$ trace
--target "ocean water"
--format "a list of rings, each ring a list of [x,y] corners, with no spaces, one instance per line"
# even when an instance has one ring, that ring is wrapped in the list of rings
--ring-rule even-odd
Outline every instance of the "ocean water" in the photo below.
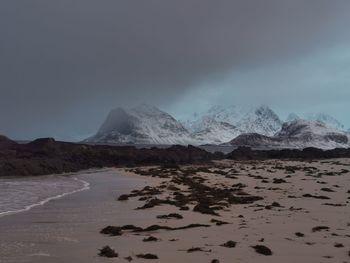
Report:
[[[51,200],[59,198],[72,193],[89,189],[89,183],[77,178],[72,175],[50,175],[46,176],[42,176],[19,178],[0,178],[0,217],[3,216],[28,210],[36,206],[45,204]]]

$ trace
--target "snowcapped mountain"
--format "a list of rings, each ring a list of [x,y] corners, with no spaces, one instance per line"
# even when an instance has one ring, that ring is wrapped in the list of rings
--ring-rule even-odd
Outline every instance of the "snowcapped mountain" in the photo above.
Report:
[[[298,119],[293,121],[284,123],[281,130],[274,136],[270,137],[257,134],[243,134],[232,140],[229,144],[239,146],[245,145],[253,147],[268,147],[291,148],[299,148],[314,147],[323,149],[342,148],[350,147],[349,136],[344,132],[339,131],[333,128],[330,128],[319,122]]]
[[[145,105],[140,105],[140,106],[127,110],[121,108],[117,108],[111,111],[97,133],[97,134],[85,140],[85,142],[102,143],[121,143],[144,144],[189,144],[194,142],[191,135],[179,122],[166,112],[164,112],[153,106]]]
[[[226,107],[217,105],[212,107],[207,111],[201,113],[197,113],[191,118],[181,122],[189,131],[194,132],[198,132],[206,129],[208,124],[209,124],[208,120],[215,121],[218,123],[226,123],[236,127],[238,121],[244,116],[245,112],[242,108],[235,106],[230,106]]]
[[[226,122],[218,121],[213,118],[208,116],[204,116],[199,120],[195,123],[192,123],[192,129],[193,133],[192,133],[194,140],[201,144],[218,144],[229,141],[237,136],[241,133],[236,127]]]
[[[244,108],[232,105],[234,106],[222,107],[224,106],[215,106],[211,108],[206,112],[200,115],[195,119],[184,122],[184,124],[188,130],[196,132],[206,129],[208,123],[206,121],[208,118],[216,121],[219,123],[226,123],[231,125],[235,127],[235,131],[234,133],[236,136],[242,133],[258,133],[264,135],[271,136],[280,130],[282,126],[282,122],[276,113],[272,111],[269,107],[265,106],[261,106],[254,108]]]
[[[85,142],[96,143],[101,143],[140,144],[192,144],[196,145],[205,144],[220,144],[229,141],[241,133],[236,127],[225,122],[218,121],[208,116],[203,117],[192,124],[191,132],[186,129],[182,124],[170,115],[153,106],[146,105],[142,105],[128,110],[117,108],[111,111],[97,133],[97,134],[85,140]]]
[[[325,113],[309,113],[302,117],[299,116],[293,113],[292,113],[288,116],[287,121],[288,122],[295,120],[302,119],[319,122],[322,123],[328,127],[332,127],[333,128],[341,131],[345,131],[346,130],[344,125],[339,121],[333,117]]]
[[[227,107],[219,105],[218,105],[211,107],[205,114],[204,112],[204,116],[209,116],[216,120],[221,122],[225,122],[230,124],[236,126],[239,122],[247,113],[247,112],[252,110],[251,108],[247,108],[241,107],[234,105],[227,106]]]
[[[294,148],[314,147],[326,149],[340,147],[350,147],[350,134],[327,126],[324,122],[337,123],[327,115],[316,115],[325,122],[300,119],[297,115],[290,115],[292,121],[282,124],[278,116],[267,105],[244,110],[235,106],[225,107],[217,106],[191,120],[183,124],[167,113],[155,107],[144,104],[130,109],[117,108],[111,111],[97,133],[93,136],[85,140],[85,142],[96,143],[125,144],[191,144],[195,145],[210,144],[226,144],[240,146],[245,145],[253,147],[271,147]]]
[[[242,132],[247,133],[256,133],[267,136],[272,136],[281,129],[282,125],[282,121],[281,121],[276,113],[266,106],[261,106],[249,112],[238,122],[237,126]]]
[[[326,148],[349,147],[349,138],[345,133],[333,128],[328,127],[323,123],[316,121],[297,120],[284,124],[281,131],[276,134],[276,137],[280,138],[287,141],[287,143],[296,147],[309,147]]]

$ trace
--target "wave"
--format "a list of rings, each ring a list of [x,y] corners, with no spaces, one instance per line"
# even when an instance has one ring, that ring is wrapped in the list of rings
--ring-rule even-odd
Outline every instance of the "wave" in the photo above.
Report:
[[[28,211],[33,208],[39,206],[41,206],[53,200],[55,200],[63,197],[69,195],[79,192],[87,190],[91,189],[90,188],[90,183],[89,183],[86,181],[74,177],[70,179],[72,179],[77,182],[79,182],[83,184],[81,188],[73,190],[73,191],[64,192],[60,194],[48,197],[38,202],[28,205],[27,205],[23,208],[11,210],[0,212],[0,217],[4,216],[18,213]]]

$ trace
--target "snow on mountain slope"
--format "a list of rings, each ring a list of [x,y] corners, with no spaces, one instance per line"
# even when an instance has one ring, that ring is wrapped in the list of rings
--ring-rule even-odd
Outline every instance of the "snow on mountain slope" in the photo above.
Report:
[[[321,135],[321,136],[326,135],[332,133],[343,133],[333,128],[329,127],[328,127],[324,124],[320,122],[299,119],[291,122],[287,122],[283,124],[281,131],[276,134],[276,136],[281,137],[300,137],[306,134]]]
[[[192,134],[195,140],[202,144],[218,144],[229,141],[237,136],[241,133],[236,127],[226,122],[218,121],[211,117],[207,116],[201,118],[197,124],[201,124],[199,125],[193,124],[192,128],[194,132]]]
[[[277,114],[270,109],[269,107],[265,106],[261,106],[254,108],[245,108],[236,106],[231,106],[226,107],[220,106],[215,106],[211,108],[206,112],[202,114],[196,119],[185,122],[187,128],[192,131],[196,131],[205,130],[207,123],[205,122],[206,118],[210,118],[215,120],[218,122],[224,122],[232,125],[236,127],[236,131],[235,134],[248,133],[258,133],[264,135],[272,136],[281,129],[282,123]]]
[[[327,114],[323,113],[319,113],[315,114],[311,114],[308,116],[307,117],[308,120],[312,120],[320,122],[326,125],[326,126],[334,128],[338,130],[345,131],[345,128],[343,124],[339,121],[333,117]]]
[[[296,114],[290,116],[293,121],[282,124],[278,116],[268,106],[262,106],[248,110],[233,106],[227,107],[217,106],[193,119],[186,122],[187,129],[178,121],[167,113],[153,106],[142,105],[130,109],[116,108],[109,113],[105,121],[95,135],[85,140],[84,142],[120,144],[126,143],[137,144],[223,144],[244,145],[264,147],[279,147],[296,148],[313,147],[324,148],[349,147],[350,134],[328,127],[322,122],[337,124],[330,116],[317,114],[317,120],[322,118],[323,122],[300,119]]]
[[[345,133],[333,128],[328,127],[324,124],[320,122],[303,120],[299,119],[301,120],[297,120],[283,124],[281,131],[276,134],[276,138],[277,137],[284,140],[288,144],[292,146],[299,147],[314,147],[328,149],[340,147],[349,147],[349,141],[348,137]]]
[[[247,113],[253,109],[245,107],[241,107],[234,105],[228,106],[226,107],[219,105],[218,105],[211,107],[204,115],[209,116],[220,122],[225,122],[230,124],[236,126],[239,122]]]
[[[221,122],[231,124],[232,126],[236,126],[239,120],[246,114],[246,110],[242,108],[235,106],[230,106],[226,107],[217,105],[212,107],[207,111],[200,113],[196,113],[192,118],[182,122],[187,129],[192,132],[197,132],[206,129],[208,124],[207,120],[210,119],[217,121],[219,123]]]
[[[97,133],[97,134],[85,140],[86,142],[103,143],[122,143],[145,144],[185,144],[194,143],[191,134],[176,120],[170,115],[162,111],[155,107],[147,105],[143,105],[127,110],[120,108],[115,109],[110,112],[107,118]]]
[[[323,149],[342,148],[350,147],[348,134],[344,133],[333,128],[326,127],[323,123],[299,119],[293,121],[284,123],[280,132],[276,133],[276,135],[271,137],[264,136],[257,134],[242,134],[233,140],[228,144],[239,146],[245,145],[253,147],[267,147],[290,148],[299,148],[314,147]]]
[[[339,121],[333,117],[328,114],[324,113],[309,113],[304,116],[301,117],[293,113],[292,113],[288,116],[287,121],[288,122],[295,120],[302,119],[319,122],[322,123],[328,127],[331,127],[341,131],[345,131],[346,130],[344,125]]]
[[[249,112],[241,119],[237,125],[238,128],[245,133],[258,133],[262,135],[268,136],[272,136],[281,129],[282,125],[282,121],[281,121],[276,113],[266,106],[260,106],[254,110]]]

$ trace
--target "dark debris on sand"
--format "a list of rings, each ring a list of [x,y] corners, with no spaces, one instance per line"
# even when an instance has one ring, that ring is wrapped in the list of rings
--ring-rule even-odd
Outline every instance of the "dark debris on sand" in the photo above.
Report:
[[[304,234],[300,232],[296,232],[295,235],[298,237],[304,237],[305,235]]]
[[[329,197],[320,195],[305,194],[304,193],[303,197],[313,198],[317,199],[321,199],[325,200],[330,199]]]
[[[231,186],[224,187],[210,186],[204,183],[207,180],[196,174],[200,172],[208,172],[208,168],[204,167],[188,167],[183,169],[161,170],[157,169],[157,174],[151,174],[156,177],[158,173],[162,177],[167,176],[167,178],[171,178],[170,183],[171,187],[167,189],[174,193],[165,199],[160,199],[155,196],[164,192],[159,188],[167,186],[160,186],[157,188],[151,188],[149,187],[140,191],[134,190],[130,195],[129,193],[128,198],[138,196],[147,196],[152,197],[145,200],[145,204],[136,209],[146,209],[161,205],[170,205],[178,207],[181,210],[187,210],[189,204],[195,204],[193,211],[205,214],[219,216],[219,210],[225,209],[231,205],[242,204],[250,204],[264,198],[250,195],[242,191],[242,188],[246,187],[246,185],[238,183]],[[172,187],[175,185],[179,186],[182,185],[188,188],[187,194],[180,192],[178,187]],[[133,172],[144,174],[150,172],[137,169]],[[156,168],[152,168],[154,173],[155,169]]]
[[[312,228],[312,232],[316,232],[323,231],[323,230],[328,231],[329,229],[329,227],[325,226],[317,226]]]
[[[233,248],[236,247],[237,243],[237,242],[231,240],[229,241],[228,241],[221,245],[221,246],[229,248]]]
[[[126,257],[124,259],[130,262],[131,261],[134,259],[130,256]]]
[[[146,259],[158,259],[158,256],[154,254],[148,253],[144,254],[137,254],[136,257]]]
[[[183,219],[183,216],[177,213],[169,213],[171,214],[163,215],[158,215],[157,218],[160,219]]]
[[[157,238],[153,236],[149,236],[149,237],[143,239],[143,242],[154,242],[158,241],[158,238]]]
[[[122,229],[119,227],[112,226],[108,226],[104,228],[99,232],[102,234],[106,234],[112,236],[118,236],[122,235]]]
[[[339,248],[341,248],[345,246],[341,243],[336,243],[335,242],[334,247]]]
[[[125,201],[129,199],[129,195],[125,194],[123,194],[119,196],[117,200],[120,201]]]
[[[118,257],[118,253],[117,253],[111,248],[108,246],[106,246],[101,249],[100,248],[99,256],[104,257],[113,258]]]
[[[230,224],[230,223],[223,221],[212,218],[210,222],[213,223],[214,223],[218,226],[229,224]]]
[[[258,253],[264,255],[269,256],[273,254],[271,250],[272,249],[270,249],[267,247],[263,245],[256,245],[251,247]]]
[[[264,198],[246,193],[249,188],[244,184],[238,183],[227,185],[217,183],[214,185],[209,185],[209,179],[199,173],[214,173],[224,177],[233,175],[231,172],[226,170],[222,172],[206,167],[176,167],[169,168],[162,167],[145,170],[137,168],[132,171],[143,175],[164,178],[168,179],[156,187],[147,186],[140,190],[134,190],[129,194],[119,196],[118,200],[122,201],[134,197],[139,197],[139,201],[144,201],[138,209],[147,209],[163,205],[169,205],[177,207],[180,210],[188,210],[214,216],[220,216],[220,211],[225,210],[233,205],[246,204],[251,204]],[[108,226],[100,231],[101,233],[113,236],[121,235],[124,233],[138,233],[162,230],[168,231],[179,230],[197,227],[209,227],[213,225],[193,224],[177,227],[172,227],[164,225],[153,225],[146,227],[140,227],[132,225],[118,226]],[[285,167],[281,166],[280,169],[285,169],[292,175],[296,171],[303,171],[316,176],[317,170],[306,167]],[[269,247],[262,245],[256,245],[251,247],[259,254],[269,256],[273,254]],[[281,178],[268,178],[256,175],[257,179],[264,180],[268,183],[278,184],[291,183]],[[157,215],[156,219],[183,219],[183,216],[177,213],[170,213]],[[284,206],[275,201],[265,206],[260,204],[261,208],[281,210]],[[331,199],[327,196],[306,193],[301,197],[320,199]],[[195,252],[209,252],[212,250],[206,250],[200,247],[193,247],[183,251],[190,253]],[[227,248],[233,248],[237,246],[237,242],[230,240],[220,245]],[[137,258],[154,259],[158,259],[158,256],[151,254],[138,254]],[[210,222],[218,226],[230,223],[213,218]],[[312,232],[325,231],[330,229],[325,226],[313,227]],[[148,236],[141,241],[147,242],[158,241],[158,237]],[[283,190],[279,187],[259,187],[273,191]],[[319,190],[324,192],[333,192],[332,189],[324,187]],[[304,237],[305,235],[300,232],[296,232],[295,237]],[[277,171],[279,168],[276,166],[269,172]],[[299,196],[287,196],[290,198],[302,198]],[[342,247],[338,243],[334,243],[334,247]],[[337,205],[335,204],[325,203],[324,205]],[[217,260],[212,260],[212,262],[220,262]],[[260,171],[260,166],[255,168]],[[168,241],[176,241],[176,239],[172,239]],[[284,177],[289,178],[295,175]],[[264,238],[259,241],[263,242]]]
[[[186,250],[188,252],[186,253],[201,252],[211,252],[211,250],[204,250],[203,248],[199,247],[193,247],[191,248],[190,248]]]
[[[139,227],[132,225],[125,225],[120,227],[118,226],[108,226],[104,228],[100,231],[100,233],[112,236],[118,236],[123,235],[124,231],[135,232],[148,232],[160,230],[170,230],[168,231],[175,230],[182,230],[191,228],[204,227],[210,227],[210,225],[200,224],[190,224],[185,226],[177,227],[173,227],[156,225],[152,225],[148,227],[144,228]]]
[[[327,187],[319,189],[322,191],[329,192],[335,192],[335,191],[329,188],[325,188]]]

